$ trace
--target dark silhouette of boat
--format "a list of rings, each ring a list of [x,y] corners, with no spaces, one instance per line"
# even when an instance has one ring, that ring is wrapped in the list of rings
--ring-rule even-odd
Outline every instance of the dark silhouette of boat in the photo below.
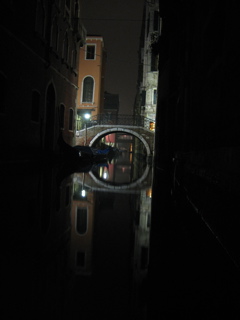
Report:
[[[80,163],[88,162],[89,163],[94,163],[111,161],[119,152],[119,150],[110,146],[108,146],[104,149],[96,148],[88,146],[82,146],[78,145],[73,147],[66,143],[63,138],[61,133],[59,136],[58,143],[60,150],[60,155],[64,162],[68,162],[73,163],[75,162]]]

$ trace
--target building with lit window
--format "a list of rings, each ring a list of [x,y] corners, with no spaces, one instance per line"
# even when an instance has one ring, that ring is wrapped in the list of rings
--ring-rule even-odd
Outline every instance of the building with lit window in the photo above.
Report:
[[[155,52],[154,48],[154,44],[158,41],[161,31],[161,22],[159,12],[159,2],[155,0],[152,0],[145,3],[140,41],[139,58],[138,90],[135,103],[135,113],[140,114],[150,119],[155,120],[156,114],[157,99],[158,83],[158,52]]]
[[[105,59],[106,55],[104,47],[104,42],[102,36],[86,36],[86,43],[80,50],[79,62],[78,79],[78,86],[79,88],[77,98],[77,115],[76,130],[80,130],[84,127],[85,117],[87,115],[93,119],[99,114],[103,112],[104,96],[104,85],[105,63]]]

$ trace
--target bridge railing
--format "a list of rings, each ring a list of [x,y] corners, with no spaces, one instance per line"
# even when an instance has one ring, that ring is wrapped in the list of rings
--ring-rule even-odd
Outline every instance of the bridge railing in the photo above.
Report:
[[[116,115],[112,114],[98,114],[98,115],[91,117],[91,118],[87,123],[87,127],[91,127],[97,125],[121,125],[126,126],[141,127],[149,130],[154,131],[155,127],[155,121],[153,120],[140,115],[128,115],[120,114]]]

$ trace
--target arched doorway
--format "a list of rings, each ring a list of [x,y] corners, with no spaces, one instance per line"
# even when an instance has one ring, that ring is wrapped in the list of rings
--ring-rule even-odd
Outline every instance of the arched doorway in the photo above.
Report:
[[[44,149],[47,150],[53,150],[54,146],[54,142],[55,122],[55,109],[56,111],[55,104],[55,99],[56,101],[55,94],[55,90],[52,84],[50,84],[47,90],[46,99],[46,103],[45,122],[45,130],[44,145]]]

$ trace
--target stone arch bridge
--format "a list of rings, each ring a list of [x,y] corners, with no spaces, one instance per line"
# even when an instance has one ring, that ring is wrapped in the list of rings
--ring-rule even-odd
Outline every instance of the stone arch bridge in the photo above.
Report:
[[[122,115],[114,115],[100,114],[95,117],[93,117],[87,122],[86,120],[84,129],[76,131],[76,145],[86,145],[93,146],[100,138],[109,134],[114,133],[121,132],[132,135],[138,138],[145,146],[148,157],[152,156],[154,151],[154,133],[155,123],[154,121],[142,116]]]

